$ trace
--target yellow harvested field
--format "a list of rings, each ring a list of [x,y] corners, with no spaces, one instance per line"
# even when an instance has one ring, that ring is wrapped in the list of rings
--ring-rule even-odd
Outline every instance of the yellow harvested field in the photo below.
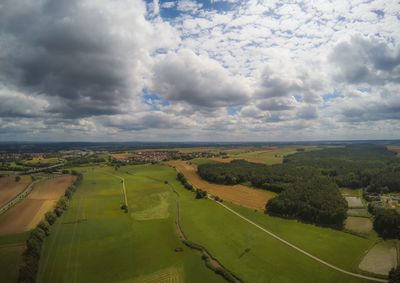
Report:
[[[28,231],[34,228],[43,218],[46,212],[51,211],[59,198],[64,195],[66,189],[75,181],[75,176],[63,175],[64,176],[57,177],[39,182],[34,186],[33,191],[29,194],[27,198],[16,205],[0,216],[0,235],[13,234]]]
[[[26,227],[26,230],[30,230],[35,228],[40,222],[42,219],[43,221],[43,217],[48,211],[52,211],[57,201],[55,200],[47,200],[43,201],[39,209],[35,214],[35,216],[34,216]]]
[[[15,182],[15,176],[11,176],[3,177],[0,178],[0,206],[2,206],[7,203],[13,199],[28,186],[31,182],[31,177],[26,175],[22,176],[19,182]]]
[[[197,167],[193,164],[189,164],[185,161],[170,161],[166,163],[174,167],[185,176],[192,185],[199,189],[205,190],[212,195],[219,197],[225,201],[240,205],[249,208],[260,210],[264,210],[267,202],[277,194],[267,191],[254,189],[243,185],[236,185],[230,186],[226,185],[222,185],[210,183],[202,179],[197,173]]]

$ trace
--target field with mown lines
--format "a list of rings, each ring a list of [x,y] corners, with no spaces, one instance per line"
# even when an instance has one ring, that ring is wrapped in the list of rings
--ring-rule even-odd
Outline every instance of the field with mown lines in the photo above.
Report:
[[[173,278],[181,278],[188,282],[224,282],[221,278],[205,267],[199,255],[190,250],[184,248],[183,252],[176,252],[175,248],[183,246],[175,232],[175,204],[175,196],[163,180],[173,180],[174,172],[166,167],[145,165],[122,167],[117,171],[109,167],[91,169],[87,167],[76,168],[84,173],[83,182],[74,195],[70,209],[57,221],[50,237],[46,239],[45,245],[42,253],[38,282],[133,282],[148,278],[153,278],[155,273],[165,275],[163,271],[170,268],[179,271],[179,275],[174,274]],[[109,174],[119,175],[125,179],[129,208],[128,214],[119,208],[123,200],[122,184],[121,180]],[[161,210],[157,209],[160,203],[159,195],[163,196],[168,205],[166,214],[164,203]],[[137,215],[144,215],[144,218],[137,219]]]

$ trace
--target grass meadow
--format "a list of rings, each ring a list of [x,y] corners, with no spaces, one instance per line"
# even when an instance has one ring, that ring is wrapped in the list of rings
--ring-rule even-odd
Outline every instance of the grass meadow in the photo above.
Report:
[[[79,168],[85,172],[83,183],[74,196],[70,209],[58,221],[52,230],[52,234],[46,241],[42,255],[38,282],[137,282],[149,280],[158,276],[176,276],[180,281],[193,282],[225,282],[222,278],[206,268],[199,255],[182,244],[177,236],[175,228],[175,196],[164,182],[166,179],[180,193],[181,225],[188,239],[204,246],[228,269],[245,282],[365,282],[362,280],[348,276],[331,269],[309,258],[276,240],[238,217],[211,200],[196,200],[193,193],[184,189],[175,179],[176,173],[172,168],[161,165],[122,166],[117,172],[107,167]],[[331,229],[268,216],[260,212],[229,204],[233,209],[296,245],[328,262],[350,271],[355,271],[364,254],[375,243],[374,235],[367,239]],[[121,181],[109,173],[125,178],[129,208],[129,212],[125,213],[120,209],[123,199]],[[182,247],[184,252],[174,252],[176,247]]]
[[[52,235],[46,239],[40,263],[38,282],[138,282],[166,276],[174,277],[177,282],[223,282],[223,279],[205,267],[199,255],[183,246],[178,237],[175,230],[175,196],[167,185],[151,178],[172,179],[176,176],[172,170],[165,167],[147,165],[145,166],[125,167],[117,171],[107,167],[85,168],[77,168],[84,172],[84,181],[74,196],[70,208],[57,222],[52,230]],[[125,178],[129,208],[129,212],[125,213],[120,209],[123,199],[122,182],[110,173]],[[175,252],[176,247],[183,247],[183,252]],[[152,211],[157,206],[161,207]]]

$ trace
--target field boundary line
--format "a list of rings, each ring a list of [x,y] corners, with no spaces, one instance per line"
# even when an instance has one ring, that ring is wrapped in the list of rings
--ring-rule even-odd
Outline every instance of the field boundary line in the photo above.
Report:
[[[32,180],[32,182],[28,184],[26,188],[21,192],[19,193],[12,199],[8,202],[2,206],[0,208],[0,215],[4,213],[26,198],[31,192],[33,189],[34,185],[43,180],[39,179],[37,180]]]
[[[124,196],[125,205],[128,207],[129,207],[128,204],[126,189],[125,184],[125,179],[123,177],[116,175],[112,174],[108,174],[110,175],[120,179],[122,182],[122,184]]]
[[[359,278],[373,281],[378,282],[388,282],[387,280],[363,275],[347,271],[341,268],[331,264],[311,254],[289,242],[285,240],[273,233],[256,223],[240,214],[234,210],[230,208],[224,204],[219,202],[208,196],[209,199],[214,201],[232,213],[261,230],[274,238],[288,246],[309,257],[320,263],[329,267],[344,274]]]

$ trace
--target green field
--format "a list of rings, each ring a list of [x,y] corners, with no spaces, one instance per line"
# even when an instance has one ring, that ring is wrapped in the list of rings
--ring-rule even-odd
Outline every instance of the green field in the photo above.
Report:
[[[166,276],[171,276],[180,282],[224,282],[223,278],[206,268],[198,254],[184,246],[177,237],[175,225],[175,195],[168,186],[151,178],[173,179],[174,175],[173,171],[165,167],[148,166],[124,167],[117,172],[108,167],[91,169],[87,167],[78,169],[85,171],[83,183],[74,196],[70,209],[59,219],[52,230],[52,235],[46,239],[41,259],[38,282],[113,282],[138,280],[138,282]],[[108,174],[115,174],[125,178],[129,207],[129,212],[125,213],[120,208],[122,201],[122,185],[119,179]],[[177,247],[183,248],[183,252],[174,252]],[[131,169],[133,175],[125,173]]]
[[[37,165],[39,164],[44,165],[42,164],[51,165],[56,164],[60,162],[59,158],[54,157],[48,158],[36,157],[29,160],[24,160],[23,162],[24,164],[29,166],[30,165]]]
[[[267,149],[252,149],[241,151],[236,151],[228,152],[228,157],[236,159],[242,159],[246,160],[250,162],[263,163],[269,165],[279,164],[283,162],[283,158],[290,155],[297,153],[297,148],[302,148],[306,151],[312,151],[319,150],[322,148],[311,146],[307,146],[305,147],[299,146],[297,147],[280,147],[279,149],[275,149],[271,151]]]
[[[221,260],[223,264],[246,282],[362,282],[362,280],[347,276],[330,269],[306,257],[289,247],[272,238],[250,224],[245,222],[212,201],[206,200],[196,201],[189,197],[182,205],[182,217],[183,227],[189,238],[205,246]],[[242,207],[230,205],[238,212],[301,248],[319,257],[328,262],[350,271],[355,271],[358,264],[362,258],[365,251],[375,243],[375,238],[365,239],[342,232],[326,228],[320,228],[313,225],[306,225],[293,220],[287,220],[267,216]]]
[[[9,235],[0,237],[0,266],[1,282],[8,283],[16,282],[18,277],[19,264],[20,264],[23,252],[25,248],[25,242],[29,233],[21,233],[23,234]]]

